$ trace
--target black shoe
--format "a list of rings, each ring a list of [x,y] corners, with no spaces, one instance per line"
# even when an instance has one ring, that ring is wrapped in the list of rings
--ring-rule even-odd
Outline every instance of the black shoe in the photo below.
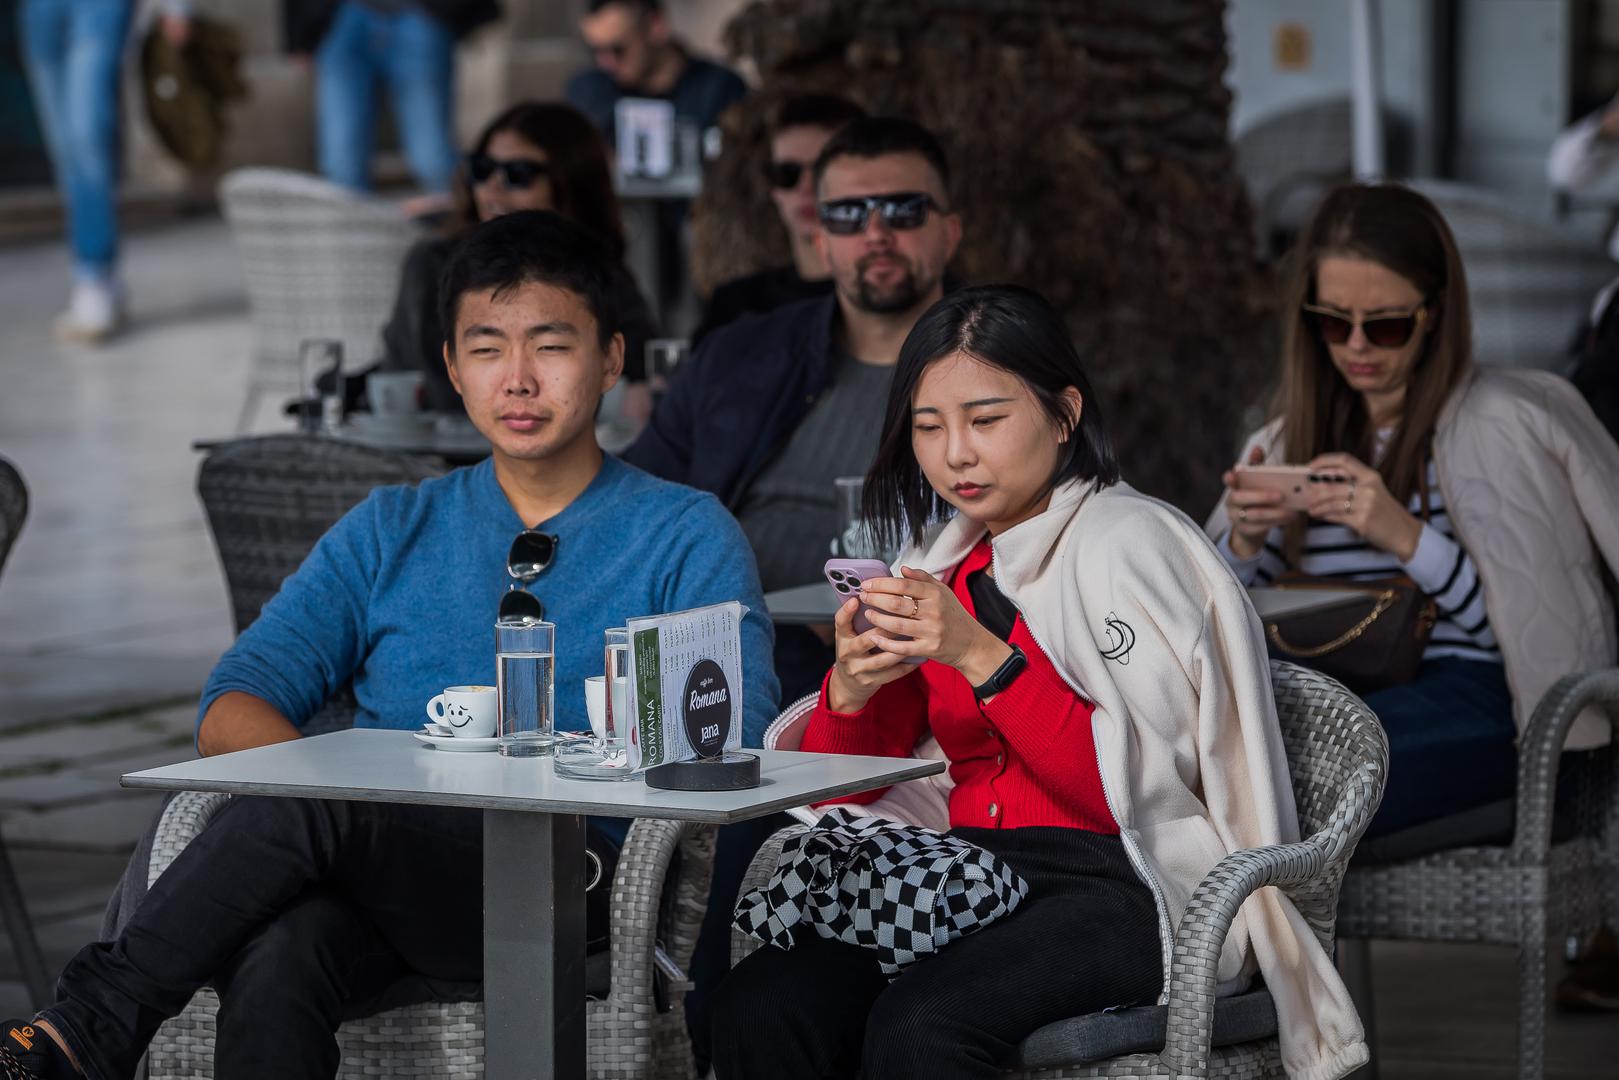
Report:
[[[68,1080],[79,1075],[71,1066],[66,1055],[53,1039],[29,1020],[16,1019],[4,1022],[0,1027],[0,1080]]]
[[[1580,1011],[1619,1011],[1619,944],[1610,930],[1602,929],[1557,985],[1555,999],[1559,1008]]]

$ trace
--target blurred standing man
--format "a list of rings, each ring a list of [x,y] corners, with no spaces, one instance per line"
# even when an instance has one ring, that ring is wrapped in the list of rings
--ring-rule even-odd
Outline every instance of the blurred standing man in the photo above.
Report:
[[[135,0],[22,0],[19,10],[19,38],[34,105],[66,210],[68,237],[74,260],[74,280],[67,310],[56,319],[53,329],[58,340],[93,344],[116,332],[123,320],[124,294],[117,276],[118,243],[117,198],[119,134],[119,75],[126,36]],[[191,34],[188,12],[183,0],[169,0],[159,5],[164,32],[177,47]]]
[[[581,24],[582,36],[594,59],[594,66],[572,76],[565,90],[567,101],[587,114],[613,146],[615,105],[623,97],[666,99],[673,104],[677,120],[690,121],[701,131],[713,127],[722,111],[747,93],[746,84],[734,71],[690,54],[674,36],[662,0],[588,0]]]
[[[790,243],[791,265],[775,267],[720,284],[713,292],[699,327],[692,336],[694,346],[712,331],[746,314],[767,312],[796,301],[827,295],[833,288],[829,270],[816,242],[819,224],[814,183],[814,163],[827,142],[847,124],[865,115],[859,106],[836,95],[808,94],[787,98],[779,105],[770,123],[769,157],[764,170],[771,197]]]
[[[410,169],[424,192],[447,194],[460,159],[453,127],[456,43],[470,31],[500,16],[497,0],[288,0],[284,7],[286,46],[293,55],[313,55],[316,74],[316,120],[319,169],[331,181],[359,191],[369,188],[379,86],[385,86],[395,125]]]

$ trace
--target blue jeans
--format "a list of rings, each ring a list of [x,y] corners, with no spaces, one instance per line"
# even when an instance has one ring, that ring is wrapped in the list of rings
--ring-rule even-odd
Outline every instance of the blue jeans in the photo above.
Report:
[[[79,277],[92,280],[107,280],[115,268],[118,244],[116,190],[118,176],[119,80],[122,55],[131,16],[131,0],[23,0],[19,10],[19,37],[35,107],[68,214],[70,243]]]
[[[1512,796],[1516,789],[1517,765],[1512,701],[1502,664],[1449,658],[1425,661],[1412,682],[1367,694],[1364,702],[1376,713],[1388,737],[1390,752],[1389,776],[1382,802],[1367,832],[1368,837],[1378,836]]]
[[[385,82],[394,119],[411,170],[422,187],[431,192],[447,192],[458,165],[458,153],[453,133],[454,37],[448,27],[416,7],[390,16],[351,2],[340,5],[316,54],[317,90],[316,112],[319,165],[323,174],[336,183],[361,191],[369,187],[369,164],[374,144],[378,89]]]

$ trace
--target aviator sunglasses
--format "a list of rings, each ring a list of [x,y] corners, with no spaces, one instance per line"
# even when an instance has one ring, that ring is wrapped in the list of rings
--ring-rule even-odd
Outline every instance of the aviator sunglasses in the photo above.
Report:
[[[540,599],[523,588],[536,580],[548,569],[555,557],[558,541],[556,536],[528,528],[518,535],[511,546],[508,557],[507,572],[514,582],[502,597],[498,612],[499,621],[543,621],[545,608]]]
[[[510,190],[522,190],[531,187],[540,179],[549,173],[548,163],[525,159],[499,160],[485,154],[469,154],[466,159],[466,166],[469,176],[475,184],[485,183],[497,172],[501,173],[505,187]]]
[[[1428,316],[1428,307],[1425,303],[1408,312],[1359,319],[1331,309],[1311,304],[1304,304],[1302,308],[1324,342],[1330,345],[1342,345],[1348,341],[1356,324],[1360,326],[1368,342],[1376,347],[1388,349],[1404,347],[1419,327],[1423,326]]]
[[[914,230],[925,223],[929,210],[943,211],[938,203],[927,193],[904,192],[822,201],[818,206],[819,218],[827,233],[843,236],[859,234],[865,230],[874,211],[879,214],[886,227],[895,230]]]

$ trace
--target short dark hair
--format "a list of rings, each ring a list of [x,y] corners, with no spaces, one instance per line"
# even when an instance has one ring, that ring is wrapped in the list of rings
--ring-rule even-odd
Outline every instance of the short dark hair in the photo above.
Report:
[[[454,353],[457,314],[461,298],[469,292],[492,289],[498,297],[526,284],[539,283],[569,290],[582,297],[597,323],[599,342],[604,349],[618,330],[618,313],[614,299],[614,260],[603,241],[584,227],[552,211],[530,210],[510,213],[474,227],[455,248],[440,282],[440,316],[447,342]]]
[[[1053,425],[1068,430],[1072,422],[1063,391],[1074,386],[1083,398],[1080,420],[1069,432],[1065,450],[1047,484],[1047,491],[1070,479],[1090,481],[1098,490],[1118,482],[1121,475],[1102,411],[1063,319],[1046,299],[1034,291],[1010,284],[963,288],[946,295],[923,314],[903,344],[893,376],[877,453],[865,481],[862,512],[884,547],[921,543],[928,524],[951,513],[952,507],[932,488],[915,457],[911,441],[913,396],[927,368],[944,357],[962,352],[1017,376],[1035,396]]]
[[[814,127],[836,132],[852,122],[866,117],[865,111],[852,101],[834,94],[801,94],[785,98],[775,109],[769,124],[769,129],[772,136],[794,127]]]
[[[937,174],[947,195],[950,189],[950,175],[947,155],[940,141],[924,127],[906,118],[890,116],[861,117],[847,124],[829,141],[818,156],[814,166],[814,178],[818,189],[829,163],[841,157],[869,159],[895,154],[913,153],[922,156]]]
[[[618,4],[634,9],[638,9],[647,14],[661,10],[664,6],[661,0],[587,0],[586,9],[587,14],[595,15],[610,5]]]

